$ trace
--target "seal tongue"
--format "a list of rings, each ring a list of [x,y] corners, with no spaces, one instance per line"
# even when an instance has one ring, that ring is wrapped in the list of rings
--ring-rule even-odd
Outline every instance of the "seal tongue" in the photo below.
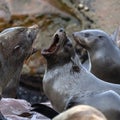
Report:
[[[52,43],[48,49],[43,49],[42,52],[43,55],[51,54],[55,53],[59,46],[58,44],[59,42],[59,38],[58,34],[55,34],[54,38]]]

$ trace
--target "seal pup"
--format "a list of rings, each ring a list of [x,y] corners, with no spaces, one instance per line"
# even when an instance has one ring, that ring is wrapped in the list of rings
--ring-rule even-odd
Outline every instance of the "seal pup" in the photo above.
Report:
[[[116,37],[112,37],[108,34],[101,30],[95,29],[88,29],[90,30],[85,30],[78,32],[74,32],[73,35],[75,41],[80,45],[86,49],[87,49],[89,58],[90,59],[91,67],[90,71],[96,76],[101,79],[105,81],[113,83],[120,84],[120,61],[119,63],[120,57],[120,51],[118,47],[112,39]]]
[[[75,52],[72,42],[67,36],[64,29],[61,29],[57,30],[53,37],[53,41],[49,48],[47,49],[42,50],[42,55],[46,58],[47,62],[47,64],[43,80],[43,88],[45,93],[51,102],[53,106],[56,111],[61,112],[66,108],[66,104],[67,104],[71,97],[78,95],[79,95],[79,98],[83,99],[86,97],[92,98],[94,94],[96,96],[100,94],[101,95],[101,99],[104,99],[104,91],[105,93],[109,93],[108,99],[103,102],[105,102],[107,107],[108,107],[107,111],[111,110],[111,108],[109,104],[107,104],[107,100],[109,99],[115,108],[120,114],[120,108],[117,106],[116,108],[116,104],[119,105],[120,86],[120,85],[105,82],[101,80],[96,77],[82,66],[80,62],[79,58]],[[114,97],[115,107],[113,101],[113,100],[111,96],[116,96]],[[101,106],[102,112],[106,109],[102,106]],[[112,92],[109,90],[112,90],[116,92]],[[85,102],[82,102],[78,104],[81,104]],[[92,102],[95,103],[94,99]],[[118,93],[119,95],[115,95]],[[101,101],[100,99],[99,97],[99,101]]]
[[[94,108],[90,106],[86,105],[78,105],[74,107],[73,107],[68,110],[66,110],[66,111],[59,114],[59,115],[52,119],[53,120],[107,120],[103,114],[101,112]]]
[[[36,25],[29,27],[15,27],[6,29],[0,33],[0,94],[1,96],[4,91],[5,96],[8,97],[14,96],[15,97],[17,95],[11,95],[13,91],[16,91],[17,86],[19,82],[20,72],[21,72],[24,60],[30,56],[31,53],[32,55],[33,50],[32,46],[33,42],[37,35],[38,31],[38,26]]]

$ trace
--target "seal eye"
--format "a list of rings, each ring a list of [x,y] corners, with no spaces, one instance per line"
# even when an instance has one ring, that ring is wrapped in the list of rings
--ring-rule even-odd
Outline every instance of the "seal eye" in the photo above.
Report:
[[[104,37],[102,36],[97,36],[101,39]]]
[[[64,29],[62,28],[58,31],[60,32],[64,32]]]

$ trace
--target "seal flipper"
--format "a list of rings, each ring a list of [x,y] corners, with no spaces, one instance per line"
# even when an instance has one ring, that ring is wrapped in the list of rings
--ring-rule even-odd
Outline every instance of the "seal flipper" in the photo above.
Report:
[[[33,109],[30,111],[34,111],[39,113],[51,119],[58,115],[59,113],[55,111],[55,110],[48,106],[43,104],[34,104],[32,105]]]

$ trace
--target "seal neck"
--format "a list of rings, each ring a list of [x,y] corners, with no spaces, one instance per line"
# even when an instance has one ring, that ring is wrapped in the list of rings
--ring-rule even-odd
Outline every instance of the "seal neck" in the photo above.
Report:
[[[61,53],[57,54],[55,54],[47,57],[46,60],[47,58],[47,68],[48,70],[56,68],[60,66],[62,66],[71,62],[71,58],[74,58],[75,56],[75,51],[74,50],[70,52],[70,54],[63,53],[59,54]]]

